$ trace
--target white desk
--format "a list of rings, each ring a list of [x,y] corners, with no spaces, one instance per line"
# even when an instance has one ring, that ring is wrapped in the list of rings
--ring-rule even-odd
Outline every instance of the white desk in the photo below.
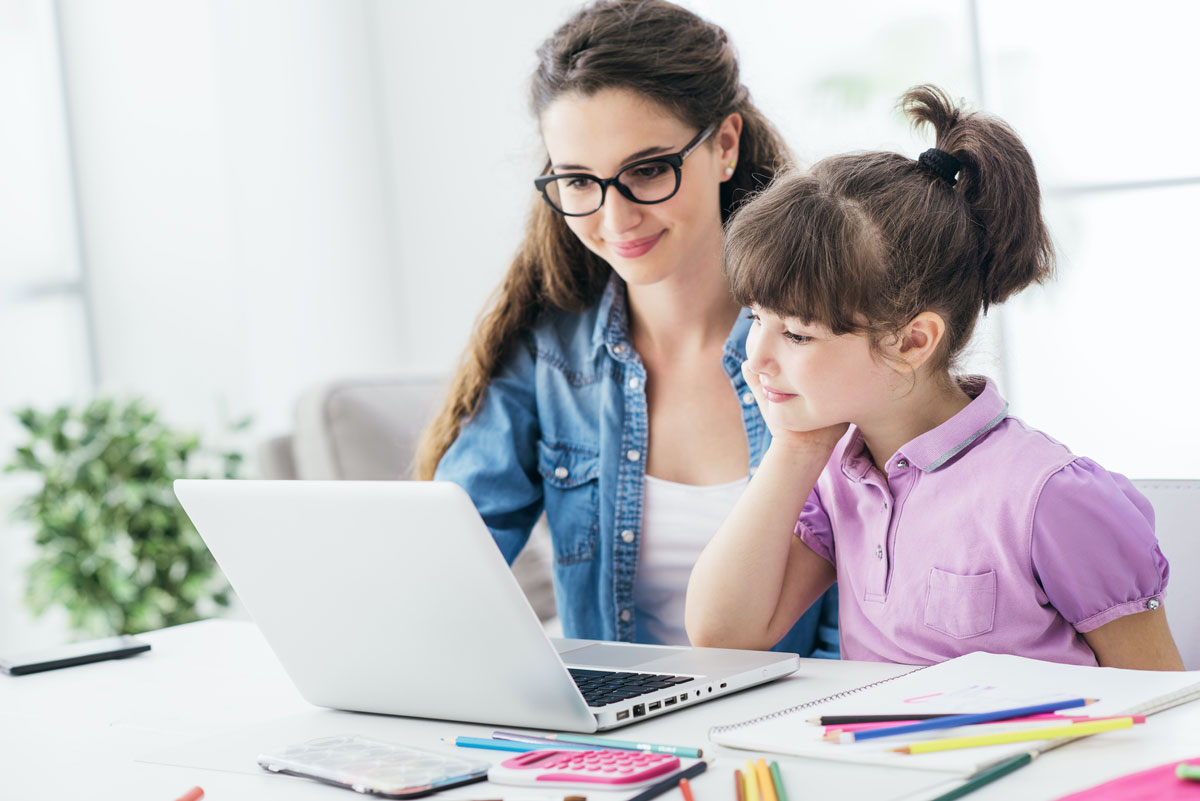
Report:
[[[329,711],[312,707],[299,696],[256,628],[247,622],[208,621],[142,635],[154,649],[137,657],[18,677],[0,676],[0,799],[72,798],[171,801],[196,784],[206,789],[206,799],[316,799],[348,801],[366,797],[310,781],[264,773],[254,761],[261,749],[331,734],[362,733],[430,749],[449,749],[438,738],[456,735],[486,736],[495,727]],[[905,671],[901,665],[805,660],[793,677],[618,730],[611,735],[700,747],[717,761],[694,783],[696,801],[733,801],[732,771],[757,754],[714,746],[706,740],[710,725],[735,722]],[[1052,799],[1111,777],[1158,764],[1200,755],[1200,703],[1158,713],[1130,739],[1115,742],[1103,735],[1062,748],[970,796],[973,801]],[[792,801],[816,798],[921,800],[949,787],[944,776],[923,771],[836,764],[799,758],[765,755],[778,760]],[[477,798],[561,799],[565,792],[473,784],[434,796],[447,801]],[[590,801],[622,801],[633,793],[591,792]],[[471,749],[469,755],[495,762],[510,755]],[[678,801],[677,791],[662,798]]]

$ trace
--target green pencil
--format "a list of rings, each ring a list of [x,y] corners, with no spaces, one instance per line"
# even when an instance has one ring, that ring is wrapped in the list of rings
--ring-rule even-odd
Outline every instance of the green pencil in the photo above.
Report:
[[[702,750],[698,748],[619,740],[581,735],[563,734],[549,734],[545,738],[571,743],[575,743],[600,747],[645,751],[655,753],[661,753],[693,758],[702,758]]]
[[[936,798],[931,801],[950,801],[957,799],[1030,763],[1035,756],[1035,752],[1027,752],[1002,761],[978,773],[970,778],[962,785]]]
[[[770,764],[770,772],[774,783],[778,801],[788,801],[788,797],[782,780],[780,770],[777,762],[773,760]]]

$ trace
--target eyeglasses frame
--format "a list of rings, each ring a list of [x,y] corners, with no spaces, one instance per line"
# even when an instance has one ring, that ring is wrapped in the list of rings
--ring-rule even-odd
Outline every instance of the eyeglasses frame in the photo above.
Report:
[[[601,209],[606,199],[606,191],[609,186],[614,186],[621,195],[631,202],[643,205],[651,205],[664,202],[677,194],[682,182],[681,168],[684,159],[693,152],[717,130],[719,124],[714,122],[702,130],[678,152],[639,159],[623,167],[612,178],[602,179],[587,173],[574,173],[552,174],[548,172],[552,165],[548,162],[543,174],[534,180],[534,185],[541,193],[544,200],[555,212],[564,216],[579,217],[588,216],[595,213]],[[635,197],[630,189],[619,181],[620,175],[643,164],[665,162],[673,168],[675,175],[675,189],[666,197],[656,200],[642,200]],[[558,208],[548,196],[547,189],[550,183],[565,178],[584,178],[598,183],[601,188],[600,202],[594,210],[582,213],[569,213]]]

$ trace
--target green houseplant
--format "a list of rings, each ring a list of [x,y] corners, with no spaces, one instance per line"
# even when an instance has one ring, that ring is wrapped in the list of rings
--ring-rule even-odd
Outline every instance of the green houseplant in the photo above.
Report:
[[[41,484],[18,505],[15,516],[34,524],[37,554],[29,569],[26,601],[37,615],[54,606],[64,607],[74,630],[94,636],[138,632],[200,619],[229,605],[229,590],[208,551],[172,492],[173,479],[186,477],[237,476],[243,457],[232,449],[220,452],[203,448],[197,435],[170,429],[145,401],[99,398],[79,408],[63,406],[44,413],[27,407],[15,413],[25,436],[6,471],[33,474]],[[248,419],[230,427],[237,431],[249,425]]]

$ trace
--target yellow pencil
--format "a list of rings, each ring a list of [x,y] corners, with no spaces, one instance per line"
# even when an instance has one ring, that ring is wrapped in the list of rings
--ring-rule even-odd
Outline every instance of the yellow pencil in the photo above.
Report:
[[[1107,731],[1132,727],[1135,720],[1131,717],[1123,717],[1091,722],[1077,723],[1065,726],[1055,726],[991,734],[939,739],[916,743],[900,748],[889,749],[896,752],[915,754],[963,748],[1048,739],[1057,739],[1089,735]]]
[[[755,768],[761,795],[763,801],[778,801],[778,797],[774,786],[774,782],[765,759],[759,758],[755,764]]]
[[[754,764],[751,760],[746,760],[744,768],[745,792],[745,801],[760,801],[760,797]]]

